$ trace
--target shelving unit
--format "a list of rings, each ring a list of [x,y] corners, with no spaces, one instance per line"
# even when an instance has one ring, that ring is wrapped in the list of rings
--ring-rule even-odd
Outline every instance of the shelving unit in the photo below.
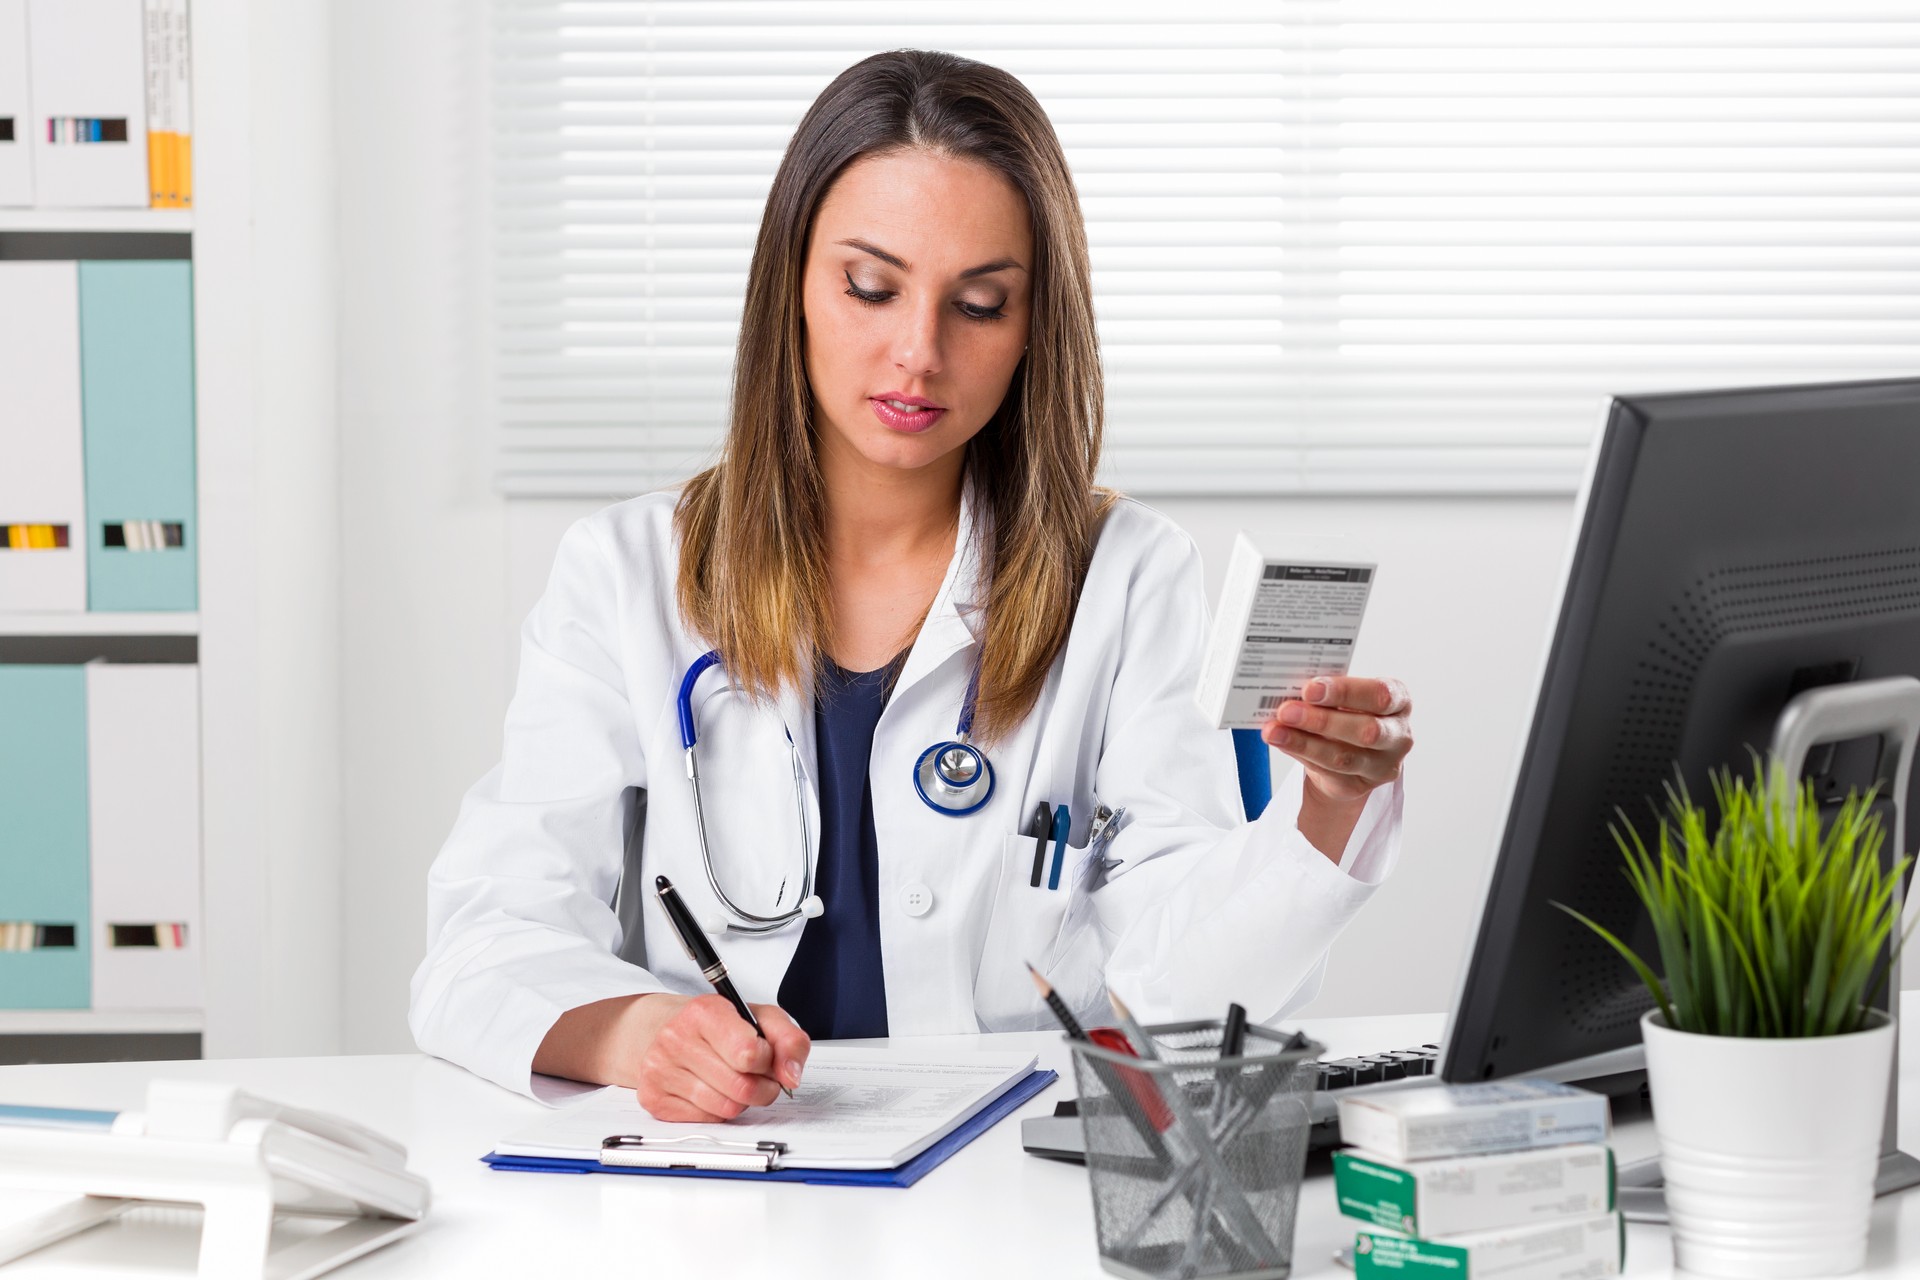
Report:
[[[72,210],[0,208],[0,233],[56,233],[101,232],[185,234],[193,231],[194,211],[189,209],[76,209]]]
[[[48,1010],[0,1010],[0,1035],[41,1034],[116,1034],[196,1034],[204,1030],[205,1016],[201,1010],[152,1011]]]
[[[197,636],[200,630],[200,614],[196,613],[91,613],[75,614],[33,613],[0,613],[0,636],[164,636],[168,637]]]
[[[199,664],[202,614],[198,612],[0,612],[0,663],[77,664],[100,658],[115,663]],[[0,208],[0,259],[72,261],[133,260],[195,260],[196,209],[147,208]],[[205,1008],[0,1008],[0,1061],[61,1060],[62,1046],[71,1046],[77,1060],[95,1056],[171,1057],[204,1052]],[[207,388],[198,385],[205,366],[200,350],[206,310],[196,282],[193,320],[196,402]],[[194,923],[200,971],[208,968],[202,923]],[[194,413],[196,459],[206,448],[198,403]],[[97,975],[100,958],[97,917],[89,942]],[[204,810],[209,792],[202,774],[198,791],[189,803]],[[196,532],[188,549],[202,567],[206,560]],[[206,893],[203,864],[198,898],[203,922]],[[205,707],[194,706],[203,742]],[[195,854],[204,863],[205,839]],[[198,587],[205,591],[203,566]],[[202,0],[218,7],[223,0]],[[202,41],[192,40],[197,55]]]
[[[333,19],[327,6],[265,6],[234,0],[191,0],[194,202],[192,210],[0,210],[0,255],[17,258],[192,257],[198,613],[19,615],[0,623],[0,655],[58,653],[57,661],[147,661],[160,654],[199,665],[202,949],[204,992],[201,1009],[132,1014],[70,1010],[0,1012],[0,1036],[19,1044],[61,1036],[117,1051],[127,1037],[145,1036],[174,1056],[247,1057],[322,1054],[340,1049],[341,885],[338,492],[328,469],[337,457],[333,351],[330,74],[324,49]]]

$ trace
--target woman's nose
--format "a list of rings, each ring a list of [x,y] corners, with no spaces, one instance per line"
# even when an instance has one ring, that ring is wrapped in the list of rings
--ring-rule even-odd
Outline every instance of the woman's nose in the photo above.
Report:
[[[894,338],[893,360],[903,372],[916,377],[932,376],[940,371],[940,312],[938,302],[930,300],[905,309],[902,323]]]

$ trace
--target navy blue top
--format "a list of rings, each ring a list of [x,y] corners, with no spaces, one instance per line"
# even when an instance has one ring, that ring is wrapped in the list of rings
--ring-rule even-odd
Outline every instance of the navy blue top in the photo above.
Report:
[[[779,989],[778,1002],[813,1040],[887,1036],[888,1022],[878,916],[878,853],[869,770],[874,732],[887,696],[891,665],[867,673],[848,672],[822,655],[815,704],[821,830],[814,889],[824,904],[824,914],[805,922],[800,941]]]

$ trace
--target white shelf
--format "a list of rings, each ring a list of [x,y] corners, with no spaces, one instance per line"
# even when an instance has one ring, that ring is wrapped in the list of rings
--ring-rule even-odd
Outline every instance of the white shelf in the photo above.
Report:
[[[0,613],[0,636],[196,636],[200,631],[200,618],[197,612],[121,613],[99,612],[73,613]]]
[[[193,209],[38,209],[0,208],[0,232],[146,232],[187,233],[193,230]]]
[[[201,1010],[123,1011],[103,1010],[10,1010],[0,1009],[0,1035],[37,1034],[96,1034],[197,1033],[204,1030],[205,1016]]]

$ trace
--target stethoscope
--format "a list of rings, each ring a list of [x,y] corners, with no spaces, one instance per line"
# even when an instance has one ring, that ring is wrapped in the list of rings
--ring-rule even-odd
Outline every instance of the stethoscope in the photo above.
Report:
[[[684,675],[676,701],[687,776],[692,790],[697,838],[706,880],[719,903],[734,920],[711,917],[700,922],[707,933],[767,934],[798,920],[820,916],[825,907],[812,890],[811,835],[806,802],[806,783],[798,747],[787,733],[801,836],[800,902],[794,908],[764,916],[739,906],[718,882],[704,821],[695,751],[697,738],[692,701],[695,684],[708,669],[722,665],[718,651],[709,651],[695,660]],[[969,741],[977,701],[979,670],[977,663],[968,682],[954,739],[930,745],[916,760],[912,776],[915,791],[931,810],[944,816],[963,817],[981,810],[991,798],[995,784],[994,770],[983,751]]]

